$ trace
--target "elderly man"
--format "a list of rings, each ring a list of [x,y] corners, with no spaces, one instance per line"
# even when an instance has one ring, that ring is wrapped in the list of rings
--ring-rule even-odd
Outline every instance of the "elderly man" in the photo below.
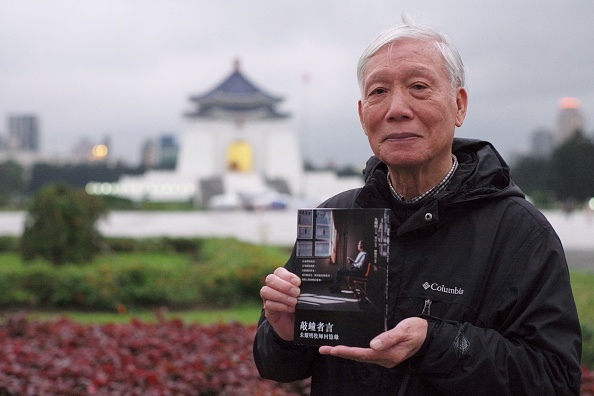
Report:
[[[279,381],[290,381],[312,377],[312,395],[529,395],[578,394],[580,385],[581,334],[564,253],[559,239],[543,215],[524,199],[522,191],[510,180],[509,167],[488,142],[454,138],[455,128],[462,125],[467,109],[464,69],[460,56],[447,37],[436,30],[406,22],[378,36],[364,52],[357,66],[361,95],[358,107],[361,124],[375,156],[368,160],[363,188],[342,193],[323,203],[321,207],[362,208],[391,208],[394,214],[391,227],[387,331],[374,338],[367,349],[342,346],[311,347],[293,344],[294,309],[300,292],[300,280],[294,273],[294,257],[267,277],[261,292],[264,307],[254,344],[254,358],[262,376]]]

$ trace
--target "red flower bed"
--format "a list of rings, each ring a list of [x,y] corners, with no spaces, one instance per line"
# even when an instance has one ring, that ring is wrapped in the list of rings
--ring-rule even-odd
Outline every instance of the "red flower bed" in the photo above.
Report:
[[[581,388],[580,395],[585,396],[594,396],[594,371],[588,369],[582,366],[582,383]]]
[[[155,324],[133,321],[127,324],[81,325],[66,319],[50,322],[29,322],[24,315],[13,315],[0,326],[0,395],[183,395],[302,395],[308,392],[308,381],[289,384],[280,384],[259,378],[252,356],[252,343],[256,327],[237,324],[223,324],[204,326],[184,323],[178,320],[160,320]]]
[[[52,322],[29,322],[24,314],[10,316],[0,327],[0,395],[159,395],[260,395],[281,396],[309,394],[309,381],[302,381],[290,384],[280,384],[259,378],[252,356],[252,343],[256,327],[237,324],[221,324],[206,326],[184,323],[178,320],[167,321],[162,318],[155,325],[134,320],[129,324],[83,325],[64,319]],[[583,367],[581,396],[594,396],[594,372]]]

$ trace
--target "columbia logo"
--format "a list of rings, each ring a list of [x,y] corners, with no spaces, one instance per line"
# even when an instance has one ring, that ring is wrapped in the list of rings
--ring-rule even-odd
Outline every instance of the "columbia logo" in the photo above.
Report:
[[[461,288],[455,287],[453,288],[444,286],[443,284],[441,285],[435,283],[423,282],[422,287],[426,290],[430,289],[434,291],[450,294],[460,295],[464,294],[464,290]]]

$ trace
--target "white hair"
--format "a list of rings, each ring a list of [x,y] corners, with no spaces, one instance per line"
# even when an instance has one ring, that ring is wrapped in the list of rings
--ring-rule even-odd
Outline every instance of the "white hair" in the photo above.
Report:
[[[447,71],[450,76],[451,85],[453,90],[459,87],[465,87],[465,68],[461,57],[458,51],[448,36],[431,27],[415,23],[406,13],[402,13],[402,18],[403,24],[389,29],[378,35],[368,46],[363,52],[359,60],[357,68],[357,76],[361,93],[363,96],[363,76],[369,59],[382,48],[387,45],[403,39],[415,39],[424,40],[433,43],[444,58]]]

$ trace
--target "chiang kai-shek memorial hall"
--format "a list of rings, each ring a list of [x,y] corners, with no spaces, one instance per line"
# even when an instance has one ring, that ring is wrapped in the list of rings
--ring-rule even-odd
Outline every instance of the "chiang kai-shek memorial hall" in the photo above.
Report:
[[[101,188],[109,190],[109,194],[128,197],[134,200],[165,201],[183,201],[192,200],[203,206],[227,205],[231,206],[250,200],[266,200],[270,201],[309,196],[315,199],[322,199],[345,188],[350,188],[362,184],[359,178],[338,178],[327,172],[305,174],[298,136],[292,127],[290,115],[277,109],[283,98],[264,91],[251,82],[241,71],[239,61],[235,61],[232,73],[219,84],[207,92],[189,97],[194,108],[184,114],[182,131],[179,138],[180,149],[175,170],[151,170],[140,176],[124,175],[118,182]]]

